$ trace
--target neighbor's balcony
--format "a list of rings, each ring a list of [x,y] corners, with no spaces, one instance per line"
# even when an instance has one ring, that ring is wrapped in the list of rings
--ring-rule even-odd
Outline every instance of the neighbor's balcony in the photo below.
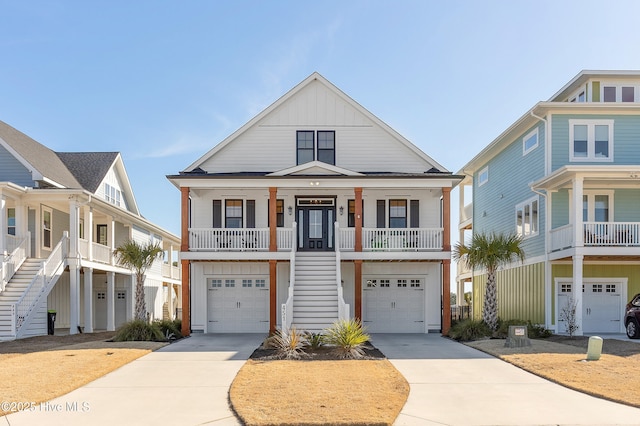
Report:
[[[583,232],[583,243],[585,247],[640,247],[640,222],[585,222],[582,224]],[[573,225],[566,225],[550,231],[551,243],[551,251],[556,251],[568,248],[574,247],[574,229]]]

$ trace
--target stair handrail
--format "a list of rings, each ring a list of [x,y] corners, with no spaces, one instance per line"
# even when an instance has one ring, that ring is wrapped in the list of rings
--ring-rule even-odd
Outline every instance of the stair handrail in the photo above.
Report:
[[[336,279],[338,302],[338,320],[349,320],[349,305],[345,303],[343,295],[343,290],[341,274],[341,265],[340,236],[340,232],[339,223],[337,220],[334,225],[335,227],[335,233],[334,233],[336,240],[335,244],[336,264]]]
[[[297,245],[297,226],[296,222],[292,222],[292,245],[290,255],[290,273],[288,291],[288,295],[286,303],[282,305],[281,309],[282,323],[281,327],[283,332],[287,332],[292,324],[293,318],[293,303],[295,279],[295,261]]]
[[[47,296],[52,286],[57,280],[64,270],[65,262],[69,248],[69,239],[68,232],[65,231],[62,238],[53,250],[48,258],[43,261],[40,268],[21,296],[16,302],[12,304],[12,329],[17,339],[20,336],[24,326],[29,322],[35,309],[40,302],[43,296]]]
[[[17,245],[11,253],[4,255],[0,264],[0,292],[5,290],[7,284],[25,260],[29,251],[30,235],[28,231],[27,234]]]

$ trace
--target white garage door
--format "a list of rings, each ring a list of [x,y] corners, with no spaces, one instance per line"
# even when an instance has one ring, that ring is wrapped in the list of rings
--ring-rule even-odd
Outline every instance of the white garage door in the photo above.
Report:
[[[269,326],[269,291],[266,279],[240,278],[232,278],[216,279],[208,278],[207,282],[208,294],[207,306],[208,314],[208,323],[207,332],[214,333],[238,332],[242,333],[268,332]]]
[[[585,279],[582,288],[583,304],[582,313],[582,333],[618,333],[623,332],[621,322],[624,311],[624,300],[626,296],[626,287],[624,282],[595,279]],[[571,295],[573,285],[571,281],[557,282],[558,292],[558,305],[560,309],[558,313],[558,332],[565,333],[566,329],[565,321],[560,320],[562,308],[566,306]]]
[[[365,279],[363,287],[363,322],[369,333],[421,333],[425,332],[424,321],[424,280],[420,279]]]
[[[621,302],[620,285],[616,283],[603,282],[593,283],[584,283],[583,304],[583,324],[585,332],[592,332],[603,333],[607,332],[616,333],[620,332],[622,312],[621,307]]]

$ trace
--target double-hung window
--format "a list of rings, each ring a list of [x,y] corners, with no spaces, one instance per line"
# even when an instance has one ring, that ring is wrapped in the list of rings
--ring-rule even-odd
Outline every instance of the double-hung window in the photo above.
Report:
[[[348,227],[355,227],[356,219],[355,207],[356,207],[354,199],[350,199],[349,201],[348,199]],[[362,217],[361,215],[362,222],[360,223],[364,223],[364,200],[362,200]]]
[[[7,211],[7,234],[15,236],[16,234],[16,213],[15,208],[8,208]]]
[[[407,200],[389,200],[389,228],[407,228]]]
[[[538,234],[539,224],[538,220],[539,216],[539,198],[536,196],[516,206],[515,215],[516,213],[516,234],[522,237],[530,237]]]
[[[317,160],[329,164],[335,165],[335,131],[321,130],[316,131],[310,130],[301,130],[296,132],[296,147],[297,151],[296,160],[298,165]]]
[[[591,191],[586,191],[583,195],[583,222],[609,222],[611,215],[613,196],[613,191],[599,191],[595,192]]]
[[[42,213],[42,245],[44,248],[51,249],[52,235],[52,210],[47,208],[43,208]]]
[[[226,228],[243,228],[243,210],[242,206],[243,204],[242,200],[225,200],[225,224]]]
[[[574,162],[587,161],[594,161],[609,162],[613,161],[613,120],[569,120],[570,156],[570,161]]]

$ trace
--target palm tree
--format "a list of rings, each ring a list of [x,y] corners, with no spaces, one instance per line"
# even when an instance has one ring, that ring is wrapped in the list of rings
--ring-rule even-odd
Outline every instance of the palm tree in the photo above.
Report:
[[[114,250],[114,254],[117,258],[122,266],[130,268],[134,273],[136,277],[135,306],[134,318],[137,320],[145,320],[147,315],[145,302],[144,287],[145,275],[146,271],[153,263],[158,258],[162,255],[163,251],[159,243],[154,244],[150,242],[145,245],[139,244],[135,241],[129,240],[123,243]]]
[[[482,233],[473,235],[471,242],[468,246],[461,243],[456,244],[453,253],[454,260],[463,262],[470,268],[486,268],[487,278],[482,315],[483,320],[495,333],[498,325],[496,272],[498,268],[516,259],[523,261],[526,256],[521,246],[522,238],[514,234],[499,234],[493,233],[489,235]]]

